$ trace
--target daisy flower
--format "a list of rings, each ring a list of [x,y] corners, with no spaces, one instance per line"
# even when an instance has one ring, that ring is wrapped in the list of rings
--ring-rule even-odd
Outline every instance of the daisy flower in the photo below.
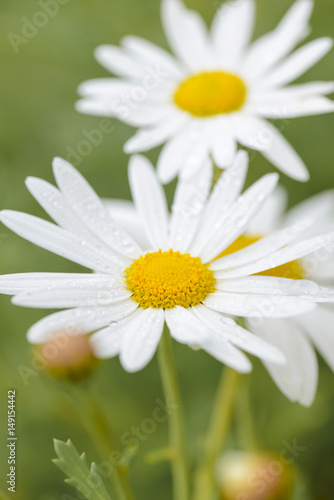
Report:
[[[264,318],[259,321],[247,319],[247,327],[258,336],[276,346],[283,352],[287,360],[287,364],[282,369],[273,363],[265,362],[266,367],[280,390],[291,400],[306,406],[311,405],[315,396],[318,378],[318,366],[315,348],[319,351],[330,367],[334,372],[334,306],[330,304],[319,304],[316,308],[292,318],[282,318],[273,320]],[[299,224],[305,217],[310,219],[310,225],[300,237],[316,237],[319,233],[334,229],[334,190],[328,191],[315,196],[286,212],[287,194],[281,186],[264,205],[261,210],[239,242],[239,246],[245,248],[230,258],[241,258],[243,252],[247,252],[247,245],[264,236],[271,234],[295,224]],[[322,250],[269,271],[272,276],[288,278],[297,280],[307,279],[326,286],[334,286],[334,246],[332,242]],[[232,245],[229,251],[234,250]]]
[[[226,262],[227,257],[216,258],[241,235],[275,187],[278,180],[277,174],[267,174],[240,196],[247,167],[247,154],[242,151],[237,155],[235,164],[224,174],[211,193],[212,169],[209,163],[192,182],[178,184],[171,215],[168,211],[164,192],[149,161],[142,157],[133,157],[130,162],[129,175],[135,210],[147,242],[147,248],[142,246],[120,220],[128,217],[128,209],[116,219],[80,174],[68,163],[60,159],[54,160],[54,173],[58,188],[40,179],[28,178],[26,186],[56,224],[26,214],[13,211],[1,211],[0,219],[9,228],[21,236],[42,247],[92,270],[93,274],[31,273],[0,277],[0,292],[13,295],[13,304],[28,307],[66,310],[49,315],[28,330],[28,341],[40,344],[48,341],[60,331],[68,331],[69,335],[91,334],[90,341],[96,356],[106,358],[118,355],[124,368],[131,373],[142,368],[153,358],[166,322],[173,338],[182,343],[203,349],[222,362],[241,372],[251,371],[251,363],[239,348],[268,362],[283,363],[285,359],[278,349],[239,326],[230,316],[285,318],[314,308],[314,303],[333,300],[334,293],[307,280],[298,281],[265,276],[249,276],[313,252],[334,239],[334,234],[321,235],[298,243],[293,243],[305,226],[305,221],[261,240],[247,257],[235,258],[233,265]],[[238,279],[231,279],[237,271]]]
[[[210,156],[219,168],[227,168],[232,162],[239,144],[261,152],[267,159],[288,176],[300,181],[308,180],[309,174],[302,160],[279,131],[268,119],[284,119],[333,112],[334,103],[325,96],[334,91],[334,82],[318,82],[290,85],[320,60],[332,47],[332,39],[327,37],[317,39],[293,50],[309,33],[308,23],[313,7],[313,0],[298,0],[287,13],[276,29],[251,43],[256,3],[252,0],[237,0],[224,3],[216,14],[210,31],[197,13],[187,9],[180,0],[162,0],[162,20],[167,38],[175,56],[139,37],[127,36],[121,42],[122,46],[103,45],[96,49],[96,59],[116,77],[86,81],[78,88],[81,97],[76,106],[80,112],[96,115],[116,117],[139,130],[125,145],[125,152],[131,154],[145,151],[164,144],[158,164],[159,179],[166,184],[179,174],[184,178],[189,178],[202,168]]]

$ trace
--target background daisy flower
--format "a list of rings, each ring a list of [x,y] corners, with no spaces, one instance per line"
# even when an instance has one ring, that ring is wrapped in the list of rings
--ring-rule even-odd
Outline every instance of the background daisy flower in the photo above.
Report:
[[[334,309],[332,304],[320,304],[312,310],[293,318],[283,318],[273,321],[269,319],[261,319],[261,321],[247,321],[248,328],[261,338],[275,345],[286,355],[287,363],[283,370],[271,363],[264,362],[266,367],[279,388],[290,400],[309,406],[314,401],[318,379],[318,364],[315,352],[315,348],[319,351],[330,367],[334,372],[334,335],[333,331],[334,317]],[[334,226],[334,190],[326,191],[303,202],[286,212],[287,194],[281,186],[264,205],[259,213],[252,222],[240,245],[244,246],[264,235],[269,235],[292,225],[301,223],[307,217],[310,222],[301,237],[314,237],[325,231],[332,230]],[[326,286],[334,286],[334,247],[333,243],[315,253],[270,271],[270,275],[296,279],[309,279]],[[242,253],[248,249],[240,251],[239,257]]]
[[[157,179],[153,166],[144,157],[132,157],[129,169],[130,185],[136,209],[150,248],[142,248],[133,236],[111,217],[109,210],[79,173],[68,163],[60,159],[54,160],[54,174],[59,188],[39,179],[28,177],[26,186],[57,225],[30,215],[12,211],[1,211],[0,219],[9,228],[21,236],[42,247],[92,270],[92,274],[33,273],[4,276],[0,278],[0,292],[14,295],[13,304],[28,307],[67,310],[49,315],[28,330],[28,341],[39,344],[48,341],[61,330],[71,335],[84,335],[93,332],[91,342],[96,356],[106,358],[118,355],[126,371],[134,372],[144,367],[153,358],[166,322],[173,338],[182,343],[203,349],[222,362],[241,372],[251,371],[251,362],[238,348],[271,362],[283,363],[284,359],[279,350],[239,326],[230,316],[283,318],[307,311],[314,307],[314,302],[333,301],[334,292],[307,280],[298,281],[266,276],[250,276],[316,251],[334,238],[333,233],[293,243],[305,226],[301,223],[269,236],[250,248],[250,257],[235,258],[233,265],[225,263],[230,257],[220,255],[242,234],[276,186],[278,174],[267,174],[240,196],[248,161],[247,153],[240,152],[233,167],[224,174],[210,194],[212,170],[209,165],[192,182],[180,183],[177,189],[171,216],[168,212],[165,194]]]
[[[255,13],[254,0],[237,0],[224,4],[217,12],[210,31],[197,13],[187,9],[180,0],[162,0],[162,21],[167,38],[175,56],[141,38],[130,36],[123,38],[121,48],[109,45],[100,46],[96,51],[96,59],[118,78],[105,78],[84,82],[79,88],[79,93],[83,98],[75,105],[80,112],[98,115],[116,117],[140,130],[125,145],[125,152],[130,154],[145,151],[164,144],[158,164],[158,171],[161,182],[167,183],[179,174],[184,178],[189,178],[201,169],[210,155],[220,168],[229,167],[236,152],[238,143],[260,152],[281,171],[298,181],[306,181],[309,177],[306,166],[280,132],[266,119],[284,119],[333,112],[334,104],[326,96],[334,91],[334,82],[315,82],[298,85],[290,85],[321,59],[332,47],[332,39],[325,37],[310,42],[295,50],[296,46],[309,34],[308,22],[313,8],[312,0],[297,0],[274,30],[251,43]]]

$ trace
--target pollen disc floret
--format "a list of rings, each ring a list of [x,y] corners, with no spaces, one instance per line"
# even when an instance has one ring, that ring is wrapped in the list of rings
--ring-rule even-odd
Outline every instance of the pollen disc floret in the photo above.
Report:
[[[182,83],[174,95],[174,100],[178,107],[198,117],[208,117],[220,114],[233,112],[239,110],[244,104],[246,97],[246,87],[244,83],[238,76],[228,73],[218,72],[208,72],[199,74],[191,77]]]
[[[176,306],[180,306],[186,308],[197,305],[203,301],[208,294],[214,292],[215,279],[212,272],[201,261],[200,257],[193,257],[188,254],[183,254],[171,250],[164,252],[160,251],[146,254],[135,260],[131,266],[125,270],[127,288],[133,292],[133,299],[137,301],[143,309],[150,308],[159,308],[170,309]]]

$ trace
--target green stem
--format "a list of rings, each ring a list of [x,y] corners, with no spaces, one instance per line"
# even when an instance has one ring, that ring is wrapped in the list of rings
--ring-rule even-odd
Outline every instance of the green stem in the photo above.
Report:
[[[169,417],[169,432],[170,446],[172,453],[171,462],[173,481],[174,500],[189,500],[189,480],[184,422],[183,410],[177,373],[174,361],[171,336],[166,329],[161,339],[158,351],[158,358],[163,388],[167,403],[171,410]]]
[[[236,433],[239,446],[242,449],[246,451],[254,451],[260,448],[254,427],[252,407],[251,402],[250,387],[251,377],[244,377],[243,382],[239,391],[236,406]]]
[[[229,368],[224,368],[220,383],[218,389],[211,420],[205,441],[204,460],[202,464],[196,472],[195,481],[195,491],[194,500],[209,500],[216,498],[215,477],[215,467],[218,459],[222,451],[231,424],[235,392],[240,376],[237,372]]]
[[[79,410],[81,414],[83,424],[102,460],[110,459],[111,455],[116,452],[116,448],[114,444],[109,422],[102,408],[97,401],[91,394],[89,390],[78,385],[72,386],[72,392],[74,395],[73,402],[79,404]],[[120,500],[135,500],[127,480],[125,468],[112,462],[113,470],[110,479],[112,486]]]

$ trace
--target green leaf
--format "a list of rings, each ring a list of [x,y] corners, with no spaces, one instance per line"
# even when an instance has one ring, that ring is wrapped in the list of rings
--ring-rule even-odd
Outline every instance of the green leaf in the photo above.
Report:
[[[111,500],[111,499],[104,485],[95,463],[93,462],[90,469],[88,468],[86,460],[85,453],[80,456],[76,449],[70,440],[66,442],[54,440],[54,447],[58,458],[52,460],[55,465],[68,477],[64,481],[75,488],[88,500]]]

